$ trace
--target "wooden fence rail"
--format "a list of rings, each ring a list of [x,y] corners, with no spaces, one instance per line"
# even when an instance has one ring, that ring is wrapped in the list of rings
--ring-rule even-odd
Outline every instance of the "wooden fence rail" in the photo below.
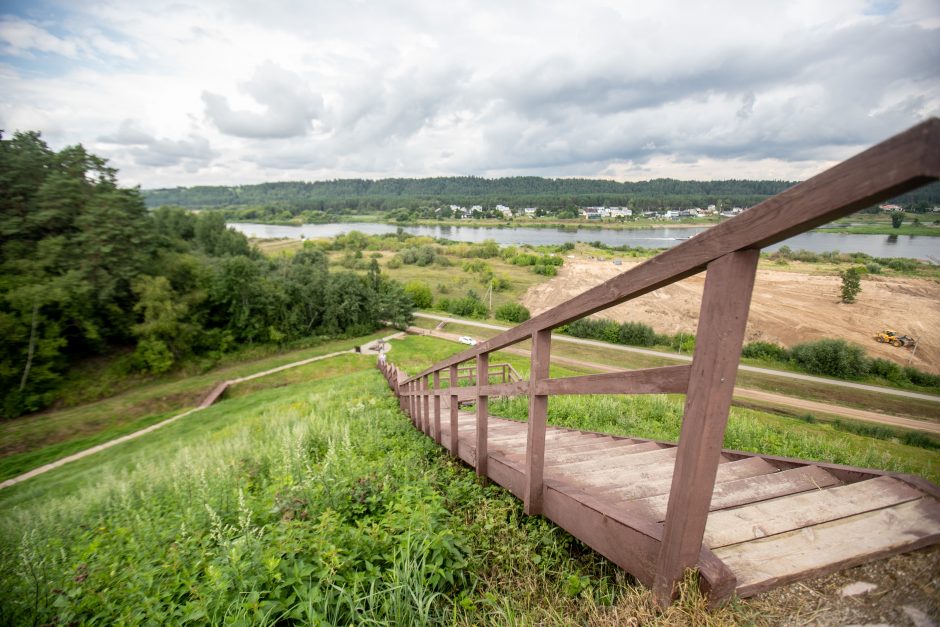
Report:
[[[409,377],[389,363],[381,366],[415,425],[441,443],[441,400],[449,407],[449,450],[458,456],[458,402],[470,400],[476,402],[475,469],[482,477],[488,476],[489,396],[527,395],[529,399],[522,494],[527,514],[546,514],[578,527],[577,513],[591,504],[588,495],[574,503],[544,480],[547,404],[551,394],[619,394],[686,393],[686,402],[663,525],[659,526],[624,515],[622,522],[632,530],[633,547],[611,546],[602,529],[591,529],[583,539],[606,555],[616,553],[641,580],[652,585],[658,602],[670,604],[684,569],[697,567],[708,585],[727,585],[728,571],[702,544],[721,456],[721,449],[746,323],[760,249],[927,183],[940,177],[940,120],[930,119],[812,178],[789,189],[667,251],[519,325]],[[550,378],[551,330],[702,272],[707,271],[692,365],[576,377]],[[490,383],[489,357],[494,351],[531,339],[532,345],[529,381],[514,380],[503,367],[500,383]],[[476,359],[475,369],[459,366]],[[470,386],[459,387],[460,379],[469,379]],[[429,403],[433,397],[433,420]]]

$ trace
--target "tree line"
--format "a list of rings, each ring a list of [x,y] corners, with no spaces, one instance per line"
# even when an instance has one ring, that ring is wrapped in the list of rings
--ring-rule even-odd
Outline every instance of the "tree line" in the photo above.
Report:
[[[170,207],[148,212],[139,190],[118,187],[114,168],[79,145],[53,152],[36,132],[27,132],[0,139],[0,380],[1,417],[10,417],[42,408],[55,400],[57,387],[68,369],[85,358],[117,352],[126,356],[127,371],[166,372],[193,356],[217,355],[246,344],[288,341],[315,335],[361,334],[378,328],[384,319],[405,325],[410,319],[412,303],[400,286],[380,274],[377,264],[363,277],[350,272],[329,272],[325,253],[309,247],[289,258],[266,259],[242,235],[226,227],[223,215],[209,211],[198,215]]]
[[[452,204],[465,206],[478,205],[492,211],[499,203],[514,208],[537,207],[548,215],[574,213],[581,206],[626,206],[641,210],[702,207],[713,204],[726,208],[751,206],[792,186],[794,182],[767,180],[690,181],[667,179],[633,182],[575,178],[509,177],[491,179],[478,177],[433,177],[435,178],[347,179],[311,182],[281,182],[239,186],[201,186],[146,190],[141,193],[149,207],[170,205],[192,208],[227,210],[234,219],[289,219],[304,214],[313,219],[353,213],[388,212],[401,209],[417,212],[432,210]],[[895,202],[916,211],[940,204],[940,184],[932,184],[896,198]]]

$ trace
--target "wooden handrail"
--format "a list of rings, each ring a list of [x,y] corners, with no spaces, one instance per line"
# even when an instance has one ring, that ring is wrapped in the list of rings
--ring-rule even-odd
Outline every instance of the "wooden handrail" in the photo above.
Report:
[[[583,293],[489,339],[448,358],[409,378],[384,362],[381,367],[399,396],[402,408],[422,431],[432,434],[429,400],[434,397],[433,431],[440,443],[440,398],[450,397],[450,452],[458,455],[458,402],[474,399],[477,405],[475,470],[483,478],[487,477],[488,397],[528,395],[529,413],[526,444],[524,501],[526,514],[541,514],[546,487],[543,476],[547,406],[551,394],[586,394],[686,393],[686,402],[663,531],[648,536],[660,544],[653,583],[656,599],[662,606],[671,602],[683,570],[697,566],[708,581],[731,581],[702,543],[741,349],[760,249],[927,183],[940,177],[940,119],[931,118],[805,181]],[[549,376],[551,330],[707,270],[692,365],[553,379]],[[490,353],[530,338],[533,343],[529,381],[520,381],[514,369],[501,368],[503,383],[491,384]],[[459,364],[476,359],[476,385],[458,387],[459,371],[469,370],[472,384],[474,371]],[[441,374],[447,370],[449,388],[441,388]],[[568,517],[570,511],[555,512]]]

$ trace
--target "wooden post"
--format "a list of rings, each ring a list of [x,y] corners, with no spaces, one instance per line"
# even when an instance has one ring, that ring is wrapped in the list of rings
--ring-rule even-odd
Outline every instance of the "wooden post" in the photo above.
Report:
[[[425,434],[431,436],[430,400],[430,377],[426,375],[422,380],[423,390],[423,394],[422,429]]]
[[[539,330],[533,335],[530,368],[529,393],[529,403],[526,452],[526,482],[524,496],[524,512],[528,515],[537,515],[542,513],[543,477],[545,448],[545,437],[548,396],[535,394],[535,387],[538,382],[549,377],[551,338],[551,329]]]
[[[456,392],[458,388],[458,379],[457,364],[450,366],[450,388],[452,393],[450,397],[450,452],[453,457],[459,458],[458,417],[459,404]]]
[[[409,393],[410,409],[411,407],[410,415],[413,423],[416,427],[418,423],[418,417],[417,404],[415,392],[416,390],[416,381],[411,381],[409,384]]]
[[[485,480],[487,476],[488,446],[488,395],[477,395],[476,447],[476,474]],[[485,385],[488,380],[488,368],[489,358],[488,353],[482,353],[477,356],[477,386]]]
[[[740,355],[759,255],[759,249],[749,249],[726,254],[708,265],[697,331],[697,339],[665,521],[665,525],[653,591],[657,602],[664,607],[672,603],[676,583],[682,578],[684,570],[697,565],[711,501]]]
[[[442,440],[441,435],[441,397],[439,394],[435,394],[434,399],[434,415],[433,436],[436,442],[440,445]],[[434,391],[439,392],[441,388],[440,371],[435,371],[433,375]]]

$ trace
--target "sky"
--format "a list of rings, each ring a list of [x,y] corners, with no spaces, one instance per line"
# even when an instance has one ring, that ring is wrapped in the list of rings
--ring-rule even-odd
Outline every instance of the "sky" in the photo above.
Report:
[[[802,180],[930,116],[940,115],[940,0],[834,0],[678,2],[479,0],[298,1],[198,0],[0,2],[0,125],[6,138],[16,131],[38,130],[55,150],[78,142],[119,169],[120,183],[147,188],[292,180],[440,176],[444,175],[590,177],[620,180],[744,178]]]

